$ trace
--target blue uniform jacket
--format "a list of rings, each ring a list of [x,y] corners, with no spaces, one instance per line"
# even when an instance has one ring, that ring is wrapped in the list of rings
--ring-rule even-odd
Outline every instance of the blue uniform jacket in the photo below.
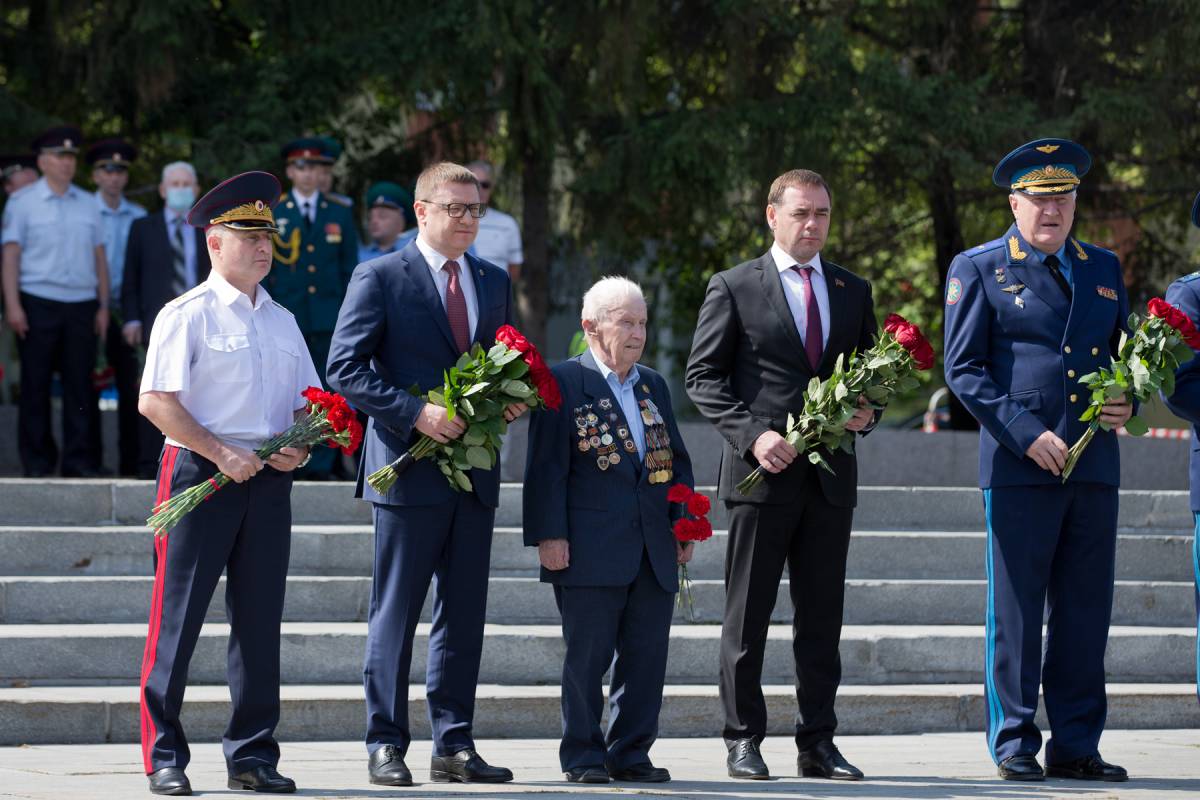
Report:
[[[1200,359],[1194,358],[1177,370],[1175,392],[1172,396],[1164,398],[1170,409],[1177,415],[1193,425],[1189,470],[1191,510],[1200,512],[1200,427],[1200,382]],[[1200,272],[1194,272],[1173,282],[1166,292],[1165,299],[1186,313],[1193,322],[1200,322]]]
[[[358,265],[351,279],[331,341],[327,378],[331,387],[345,396],[351,405],[369,416],[355,495],[376,503],[419,506],[445,502],[454,491],[430,459],[423,459],[412,465],[385,495],[380,495],[364,482],[365,476],[392,462],[419,439],[414,423],[425,402],[407,391],[415,383],[423,393],[443,385],[444,371],[454,365],[460,355],[454,344],[446,312],[427,263],[414,241],[402,250]],[[473,340],[488,348],[494,344],[496,329],[511,322],[510,283],[505,271],[467,254],[464,259],[478,298],[479,314]],[[500,471],[472,469],[469,477],[481,503],[493,507],[498,506]]]
[[[1040,468],[1024,453],[1044,430],[1052,430],[1070,447],[1087,428],[1079,419],[1091,397],[1077,379],[1111,362],[1130,311],[1119,261],[1112,252],[1069,238],[1066,247],[1073,275],[1073,301],[1068,301],[1014,224],[1003,237],[957,255],[950,266],[947,284],[945,328],[945,374],[947,383],[981,424],[979,481],[982,488],[1060,483],[1061,479]],[[1113,432],[1099,431],[1074,470],[1070,481],[1119,485],[1120,470],[1117,437]]]
[[[564,398],[560,412],[540,409],[532,413],[524,485],[523,525],[525,545],[534,546],[544,539],[568,538],[570,567],[559,571],[541,570],[542,581],[568,586],[623,586],[634,582],[645,550],[658,582],[666,591],[677,591],[677,561],[667,489],[678,482],[693,487],[692,466],[672,412],[671,397],[665,381],[656,371],[638,363],[641,378],[634,392],[638,400],[649,397],[657,407],[668,429],[673,455],[673,477],[665,483],[650,484],[648,470],[622,448],[620,462],[601,471],[595,449],[580,451],[575,418],[589,404],[598,415],[610,412],[600,409],[599,400],[608,399],[619,419],[614,428],[623,423],[622,411],[589,351],[552,368]]]

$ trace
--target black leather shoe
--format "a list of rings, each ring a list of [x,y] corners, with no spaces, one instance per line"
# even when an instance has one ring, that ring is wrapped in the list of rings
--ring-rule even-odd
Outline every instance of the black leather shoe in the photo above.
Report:
[[[190,783],[182,768],[176,767],[166,767],[158,770],[148,775],[150,793],[161,795],[186,796],[192,794]]]
[[[1013,756],[1003,760],[998,766],[998,775],[1005,780],[1024,781],[1044,781],[1044,773],[1035,756],[1026,754]]]
[[[822,740],[808,748],[799,752],[797,762],[798,771],[802,777],[817,777],[835,780],[858,781],[864,778],[863,773],[846,760],[831,740]]]
[[[728,773],[730,777],[737,778],[759,780],[769,780],[769,771],[760,753],[758,744],[754,738],[736,739],[730,747],[727,762]]]
[[[369,780],[371,784],[393,786],[411,786],[413,782],[411,774],[398,747],[390,744],[385,744],[378,748],[370,755],[369,764]]]
[[[596,784],[606,784],[610,782],[610,776],[604,767],[582,767],[569,769],[564,774],[567,781],[573,783]]]
[[[466,748],[451,755],[443,756],[434,755],[431,759],[430,775],[432,782],[493,783],[509,782],[513,780],[513,773],[505,768],[491,766],[471,748]]]
[[[1048,777],[1113,782],[1123,782],[1128,780],[1128,773],[1124,768],[1105,762],[1099,755],[1095,754],[1068,762],[1053,765],[1047,764],[1045,772]]]
[[[653,766],[650,762],[646,762],[621,769],[609,771],[611,778],[616,781],[657,783],[671,781],[671,776],[667,769]]]
[[[231,789],[251,790],[262,793],[293,793],[297,790],[294,781],[279,774],[275,767],[267,765],[259,765],[250,770],[229,777],[227,786]]]

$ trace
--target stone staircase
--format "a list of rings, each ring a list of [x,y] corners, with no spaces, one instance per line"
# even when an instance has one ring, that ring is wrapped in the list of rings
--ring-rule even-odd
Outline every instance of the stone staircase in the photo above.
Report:
[[[148,481],[35,481],[0,479],[0,744],[135,742],[138,730],[138,678],[152,583],[150,535],[142,525],[154,493]],[[851,547],[843,645],[844,682],[837,705],[842,732],[886,734],[982,730],[984,543],[980,492],[964,488],[862,487]],[[368,508],[343,484],[297,484],[293,496],[294,528],[282,647],[283,711],[279,734],[283,740],[359,739],[365,723],[361,673],[373,547]],[[1110,728],[1200,728],[1195,692],[1196,651],[1192,583],[1190,514],[1185,492],[1126,491],[1122,495],[1114,621],[1108,654]],[[560,732],[559,687],[563,648],[551,589],[537,581],[535,553],[520,543],[520,485],[504,485],[494,538],[487,627],[475,728],[480,737],[556,737]],[[661,731],[663,736],[716,736],[721,725],[716,686],[725,533],[700,545],[693,564],[695,624],[680,611],[673,629]],[[217,740],[227,720],[228,694],[224,681],[227,628],[219,588],[191,666],[183,723],[194,741]],[[794,712],[790,642],[790,602],[782,586],[763,668],[773,733],[788,733]],[[411,674],[411,715],[416,736],[428,735],[422,683],[428,624],[419,626]],[[723,512],[716,508],[713,525],[724,528]]]

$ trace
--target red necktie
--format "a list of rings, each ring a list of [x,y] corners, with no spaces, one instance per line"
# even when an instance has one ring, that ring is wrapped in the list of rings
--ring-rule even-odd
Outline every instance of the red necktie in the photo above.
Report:
[[[460,266],[456,260],[448,260],[442,268],[448,273],[449,279],[446,295],[446,309],[452,334],[460,352],[467,352],[470,347],[470,332],[468,312],[460,281]]]
[[[822,328],[820,313],[811,280],[811,274],[814,268],[810,265],[801,266],[795,265],[791,268],[798,271],[802,279],[806,322],[804,334],[804,341],[806,353],[811,366],[815,371],[820,362],[823,351]]]

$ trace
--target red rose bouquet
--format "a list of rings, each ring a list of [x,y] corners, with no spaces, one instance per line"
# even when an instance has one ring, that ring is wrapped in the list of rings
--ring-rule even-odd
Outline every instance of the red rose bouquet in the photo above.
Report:
[[[913,390],[921,384],[915,373],[931,369],[937,360],[933,349],[918,327],[896,314],[890,314],[886,319],[881,333],[872,347],[862,354],[852,353],[847,362],[839,355],[832,375],[824,381],[814,376],[805,393],[804,409],[799,415],[788,415],[785,439],[813,464],[833,473],[821,450],[852,452],[854,433],[846,431],[845,426],[859,409],[858,398],[864,396],[868,408],[883,409],[896,394]],[[747,495],[765,478],[765,470],[759,467],[735,487],[740,494]]]
[[[1098,429],[1108,430],[1112,427],[1098,419],[1105,402],[1126,395],[1129,399],[1143,403],[1161,391],[1168,396],[1174,393],[1176,369],[1191,360],[1200,348],[1200,333],[1186,313],[1155,296],[1148,303],[1148,315],[1141,321],[1135,313],[1130,315],[1128,323],[1133,335],[1122,334],[1116,358],[1111,360],[1111,366],[1083,376],[1078,379],[1091,393],[1091,401],[1079,420],[1089,423],[1088,428],[1070,448],[1062,474],[1063,482],[1067,480]],[[1148,430],[1148,424],[1135,414],[1124,425],[1126,432],[1134,436],[1143,436]]]
[[[680,514],[673,524],[672,529],[676,540],[686,546],[692,542],[706,540],[712,536],[713,530],[707,516],[712,507],[708,496],[695,492],[683,483],[676,483],[668,489],[667,501],[681,506]],[[687,607],[689,619],[695,622],[694,600],[691,583],[686,564],[681,564],[677,600],[678,607]]]
[[[362,441],[362,429],[354,412],[340,395],[324,391],[316,387],[310,387],[301,394],[307,401],[305,412],[285,431],[267,440],[255,452],[260,459],[265,460],[285,447],[310,447],[323,443],[331,447],[337,447],[347,454],[352,454]],[[158,536],[167,533],[186,515],[230,482],[231,478],[219,472],[214,476],[155,506],[147,524]]]
[[[386,493],[406,469],[421,458],[431,457],[454,490],[471,491],[473,487],[466,471],[472,468],[491,469],[495,465],[502,437],[508,430],[503,410],[518,401],[532,408],[546,407],[556,411],[562,404],[561,394],[556,380],[537,349],[514,327],[505,324],[496,331],[496,344],[486,352],[478,343],[446,372],[443,386],[426,393],[423,400],[445,408],[450,419],[460,414],[469,426],[461,437],[443,444],[423,434],[409,450],[391,463],[368,476],[367,483],[380,494]],[[415,387],[409,391],[419,397],[419,390]]]

